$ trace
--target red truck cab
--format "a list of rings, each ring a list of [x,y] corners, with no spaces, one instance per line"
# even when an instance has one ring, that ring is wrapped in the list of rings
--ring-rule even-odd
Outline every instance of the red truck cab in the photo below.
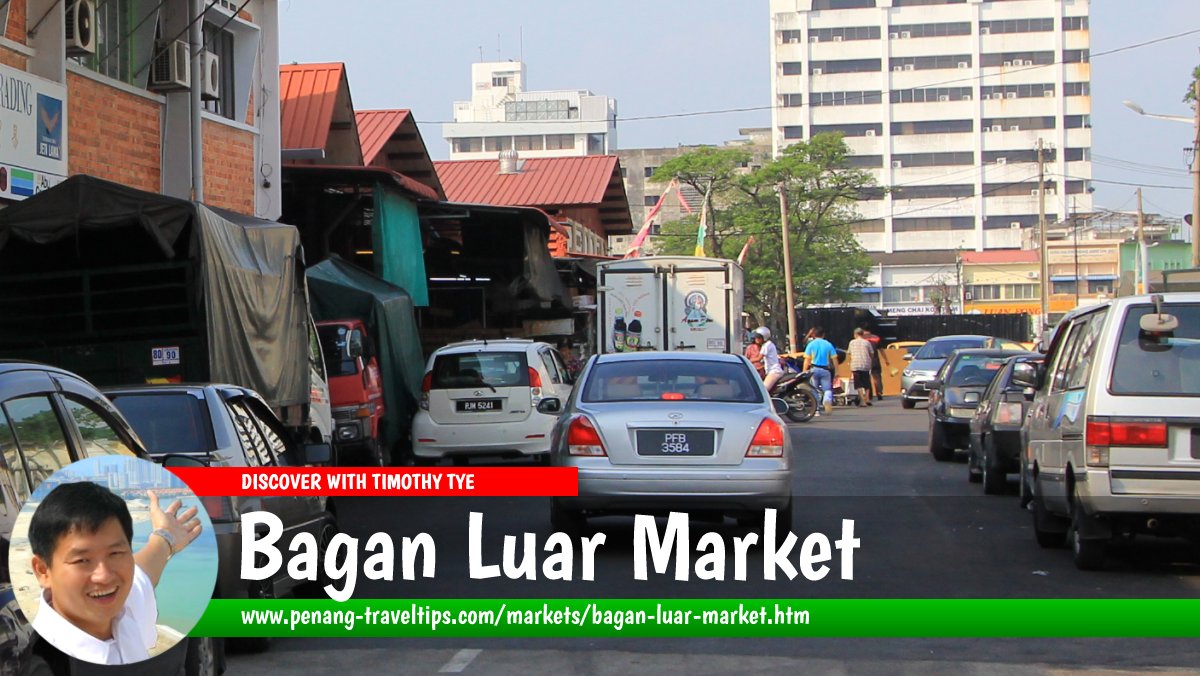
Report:
[[[383,466],[390,464],[390,451],[381,440],[381,423],[386,413],[380,372],[373,343],[363,323],[356,319],[317,321],[317,330],[326,363],[334,424],[333,442],[337,464]]]

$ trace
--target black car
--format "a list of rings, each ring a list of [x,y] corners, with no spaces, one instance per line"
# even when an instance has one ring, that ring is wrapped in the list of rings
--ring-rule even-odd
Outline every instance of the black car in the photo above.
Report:
[[[1001,494],[1006,489],[1006,474],[1018,472],[1022,445],[1021,428],[1033,396],[1033,390],[1012,383],[1013,367],[1019,363],[1041,364],[1045,358],[1041,355],[1023,355],[1010,358],[1001,369],[985,392],[970,422],[970,438],[968,468],[968,477],[971,482],[982,482],[985,493],[991,495]]]
[[[117,410],[94,386],[79,376],[59,368],[27,362],[0,360],[0,673],[43,676],[61,674],[113,673],[112,668],[72,659],[38,637],[16,605],[8,567],[11,532],[19,510],[38,485],[57,470],[84,458],[106,455],[125,455],[148,459],[148,453],[137,435]],[[152,658],[123,668],[121,673],[184,674],[187,659],[187,673],[218,673],[222,666],[211,639],[188,639]]]
[[[926,383],[929,393],[929,450],[937,461],[948,461],[952,459],[956,450],[969,448],[969,424],[986,390],[1007,359],[1019,355],[1028,355],[1032,353],[990,348],[959,350],[950,355],[937,374],[936,378]]]

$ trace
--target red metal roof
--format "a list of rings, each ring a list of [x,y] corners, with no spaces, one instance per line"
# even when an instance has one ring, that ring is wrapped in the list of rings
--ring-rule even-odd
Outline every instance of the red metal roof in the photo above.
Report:
[[[1001,250],[974,251],[962,252],[961,257],[963,264],[990,264],[1013,263],[1034,263],[1039,261],[1038,252],[1034,250],[1003,249]]]
[[[280,104],[282,148],[289,149],[325,148],[334,114],[339,89],[344,81],[345,69],[343,63],[286,64],[280,66]]]
[[[411,114],[410,110],[402,109],[394,110],[355,110],[360,140],[363,150],[364,163],[369,165],[373,162],[376,156],[399,128]]]
[[[618,159],[614,156],[587,156],[583,157],[534,158],[524,159],[518,174],[499,174],[499,160],[435,161],[436,170],[450,202],[521,206],[539,206],[598,205],[602,203],[617,166]]]

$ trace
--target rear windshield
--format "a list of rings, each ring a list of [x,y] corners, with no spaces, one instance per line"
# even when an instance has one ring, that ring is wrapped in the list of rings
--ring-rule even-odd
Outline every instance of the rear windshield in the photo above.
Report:
[[[157,455],[171,453],[207,453],[214,450],[213,432],[205,402],[187,392],[159,393],[109,395],[114,404],[128,421],[145,444],[150,453]]]
[[[357,365],[356,360],[350,358],[347,343],[349,332],[344,326],[328,325],[316,327],[325,360],[327,373],[329,377],[352,375],[357,374]]]
[[[757,375],[742,363],[701,360],[680,360],[658,361],[639,360],[596,364],[589,373],[581,399],[588,403],[649,400],[716,401],[747,403],[761,403],[763,399]]]
[[[443,354],[437,357],[433,366],[431,388],[436,389],[445,389],[468,388],[485,386],[498,387],[512,387],[529,386],[528,363],[524,352],[478,352],[474,353]]]
[[[919,360],[924,359],[945,359],[951,356],[953,352],[959,349],[970,348],[978,348],[983,346],[985,340],[979,339],[960,339],[956,340],[948,340],[928,342],[919,349],[914,358]]]
[[[1002,356],[959,355],[947,380],[947,387],[987,387],[1003,367],[1005,362],[1010,357]]]
[[[1136,394],[1186,396],[1200,396],[1200,304],[1164,304],[1164,311],[1176,317],[1180,325],[1171,333],[1157,336],[1143,332],[1139,324],[1141,317],[1154,312],[1151,305],[1132,306],[1127,313],[1121,328],[1111,379],[1110,389],[1113,394]]]

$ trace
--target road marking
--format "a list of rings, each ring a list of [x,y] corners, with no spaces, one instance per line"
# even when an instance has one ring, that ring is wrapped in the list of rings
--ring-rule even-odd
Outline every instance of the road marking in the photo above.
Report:
[[[462,673],[482,651],[479,649],[462,649],[457,652],[448,662],[439,669],[439,673]]]
[[[926,453],[928,449],[922,446],[914,445],[899,445],[897,446],[877,446],[876,452],[881,453],[916,454]]]

